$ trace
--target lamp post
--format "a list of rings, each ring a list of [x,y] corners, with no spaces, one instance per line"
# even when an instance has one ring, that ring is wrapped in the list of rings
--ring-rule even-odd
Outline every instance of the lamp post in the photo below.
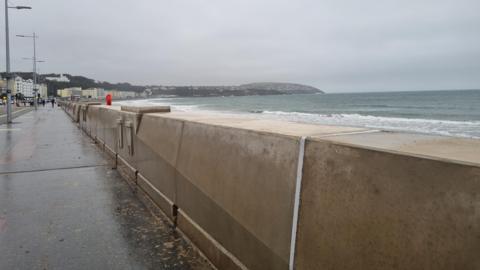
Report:
[[[8,0],[5,0],[5,23],[6,45],[6,77],[7,85],[6,90],[7,88],[7,123],[12,123],[12,117],[11,96],[11,89],[9,89],[9,80],[11,79],[10,68],[10,55],[9,34],[9,29],[8,10],[9,8],[18,9],[31,9],[31,7],[25,6],[15,6],[9,7],[8,4]]]
[[[33,79],[33,83],[34,97],[35,109],[37,109],[38,105],[37,99],[38,95],[37,80],[37,75],[36,77],[37,71],[36,63],[43,63],[47,61],[41,60],[37,60],[36,57],[32,58],[29,58],[25,57],[21,59],[33,61],[33,73],[32,77]]]
[[[36,111],[38,107],[37,96],[37,85],[36,66],[37,62],[39,62],[36,58],[36,40],[38,37],[34,31],[33,35],[29,36],[30,35],[15,35],[18,37],[28,38],[32,38],[33,40],[33,83],[34,99],[34,103],[35,109]]]

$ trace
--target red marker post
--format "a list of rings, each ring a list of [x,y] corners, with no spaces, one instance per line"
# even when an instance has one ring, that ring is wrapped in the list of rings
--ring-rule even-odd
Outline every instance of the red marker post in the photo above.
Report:
[[[112,104],[112,98],[111,94],[107,94],[106,97],[106,105],[111,106]]]

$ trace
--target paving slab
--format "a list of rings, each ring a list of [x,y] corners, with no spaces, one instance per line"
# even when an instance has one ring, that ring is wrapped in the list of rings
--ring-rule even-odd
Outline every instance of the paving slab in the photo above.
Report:
[[[71,167],[100,165],[108,163],[94,146],[92,141],[85,137],[82,133],[62,111],[56,108],[46,107],[23,115],[15,118],[12,125],[0,125],[0,172],[11,172],[40,170]]]
[[[13,106],[12,119],[13,122],[15,118],[27,113],[34,109],[31,107],[19,107]],[[7,118],[6,109],[4,106],[1,106],[0,109],[0,124],[4,124],[7,122]]]

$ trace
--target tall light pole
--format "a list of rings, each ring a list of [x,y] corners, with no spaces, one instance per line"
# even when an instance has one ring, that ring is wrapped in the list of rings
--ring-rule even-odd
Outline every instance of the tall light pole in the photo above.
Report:
[[[38,92],[35,92],[35,89],[39,90],[36,88],[37,82],[37,78],[36,76],[37,72],[37,68],[36,63],[43,63],[46,61],[42,60],[37,60],[36,57],[32,58],[23,57],[25,58],[21,58],[25,60],[29,60],[33,61],[33,72],[32,76],[33,80],[33,86],[35,98],[34,102],[35,104],[35,109],[37,109],[38,103],[36,97],[38,96]],[[19,36],[18,34],[17,36]]]
[[[33,35],[29,36],[30,35],[16,35],[17,37],[32,38],[33,40],[33,81],[34,101],[35,109],[36,111],[38,107],[37,96],[37,80],[36,65],[38,61],[37,62],[36,55],[36,40],[38,37],[34,31]]]
[[[9,29],[8,10],[9,8],[18,9],[31,9],[31,7],[25,6],[17,6],[9,7],[8,4],[8,0],[5,0],[5,22],[6,44],[6,83],[7,95],[7,123],[12,123],[12,117],[11,96],[11,89],[9,89],[9,80],[11,79],[10,68],[10,55],[9,34]]]

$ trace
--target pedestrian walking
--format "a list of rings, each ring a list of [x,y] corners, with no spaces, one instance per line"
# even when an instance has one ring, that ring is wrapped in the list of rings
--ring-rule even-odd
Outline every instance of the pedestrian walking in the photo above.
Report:
[[[55,104],[55,100],[53,97],[51,100],[52,108],[54,108]]]

